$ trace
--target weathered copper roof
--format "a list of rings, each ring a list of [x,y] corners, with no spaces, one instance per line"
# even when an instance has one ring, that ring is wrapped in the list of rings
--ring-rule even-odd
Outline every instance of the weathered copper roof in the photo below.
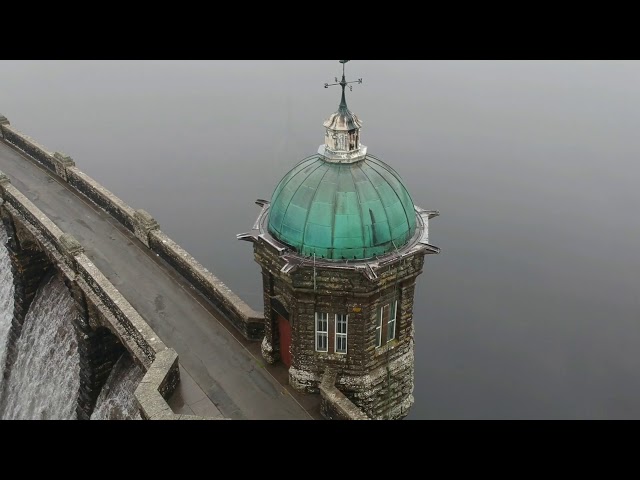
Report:
[[[270,234],[302,255],[328,259],[365,259],[390,252],[405,245],[412,237],[416,229],[416,213],[413,202],[400,177],[393,169],[376,157],[368,155],[362,160],[354,163],[344,164],[328,162],[320,155],[314,155],[297,164],[280,182],[273,194],[269,213],[268,230]]]

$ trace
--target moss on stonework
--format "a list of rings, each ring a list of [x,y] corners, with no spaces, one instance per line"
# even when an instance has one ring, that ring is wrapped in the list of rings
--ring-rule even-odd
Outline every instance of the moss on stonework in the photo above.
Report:
[[[314,271],[311,267],[300,267],[289,273],[281,272],[285,261],[268,243],[254,243],[255,257],[263,271],[265,310],[265,338],[272,351],[267,352],[269,357],[279,356],[279,336],[277,319],[271,316],[271,298],[277,296],[289,314],[291,329],[291,366],[288,379],[293,387],[306,392],[317,392],[320,381],[327,367],[335,368],[338,373],[337,388],[372,418],[400,418],[406,415],[412,402],[413,380],[413,316],[412,312],[416,277],[423,270],[424,254],[418,253],[402,260],[402,265],[396,265],[378,272],[379,279],[371,280],[355,269],[341,270],[317,267],[315,273],[316,289],[313,284]],[[349,314],[348,354],[343,356],[330,352],[315,352],[315,312]],[[394,299],[398,300],[396,340],[386,346],[376,348],[375,343],[378,308]],[[332,323],[330,331],[336,327]]]

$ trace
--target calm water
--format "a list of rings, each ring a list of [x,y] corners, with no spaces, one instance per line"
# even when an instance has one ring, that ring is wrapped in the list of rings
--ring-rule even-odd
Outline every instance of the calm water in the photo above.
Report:
[[[634,250],[640,236],[635,208],[640,202],[637,160],[640,155],[640,62],[605,61],[427,61],[405,62],[355,61],[347,65],[348,77],[365,79],[347,96],[350,108],[364,120],[362,140],[371,153],[385,160],[403,176],[416,205],[442,211],[430,226],[430,239],[443,253],[428,258],[416,294],[416,403],[409,418],[640,418],[640,299],[640,258]],[[249,230],[258,213],[255,198],[269,198],[279,179],[300,159],[314,153],[323,141],[323,120],[338,107],[339,91],[321,87],[341,71],[337,61],[119,62],[1,61],[0,110],[18,128],[50,149],[68,152],[80,167],[134,207],[148,209],[166,231],[255,308],[260,308],[260,275],[249,243],[235,241],[235,234]]]

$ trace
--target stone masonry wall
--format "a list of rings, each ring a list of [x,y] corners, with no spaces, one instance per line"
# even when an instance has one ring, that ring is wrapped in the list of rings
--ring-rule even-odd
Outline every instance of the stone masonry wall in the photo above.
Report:
[[[113,217],[130,231],[134,233],[135,225],[134,218],[135,210],[126,204],[116,196],[76,167],[71,167],[66,169],[66,173],[69,185],[73,187],[94,203]]]
[[[32,158],[33,158],[52,172],[56,172],[54,161],[51,154],[29,137],[20,133],[7,123],[0,126],[3,133],[3,137],[5,141],[13,145],[24,152]]]
[[[335,420],[365,420],[369,419],[364,413],[339,390],[335,387],[336,373],[333,369],[327,369],[323,377],[319,388],[321,396],[321,413],[326,419]]]
[[[264,335],[261,347],[261,355],[270,365],[280,360],[280,351],[278,330],[275,325],[276,320],[272,311],[271,303],[272,297],[275,297],[274,282],[268,269],[262,265],[263,288],[264,322]],[[283,303],[290,305],[293,300],[291,299]],[[257,245],[254,244],[254,252],[256,251]]]
[[[303,266],[288,275],[281,272],[284,262],[273,248],[261,241],[254,244],[255,259],[263,268],[265,311],[270,313],[269,303],[272,296],[276,296],[289,312],[292,331],[292,365],[289,371],[289,381],[296,389],[317,393],[326,367],[336,372],[339,390],[372,418],[398,418],[405,415],[413,401],[412,393],[413,389],[413,296],[416,278],[423,270],[424,254],[416,254],[377,270],[378,279],[372,282],[361,273],[352,269],[332,269],[315,266],[315,290],[313,266]],[[376,326],[380,307],[396,299],[398,303],[396,338],[381,347],[376,348]],[[333,353],[334,341],[334,314],[349,314],[347,355]],[[329,352],[317,352],[315,346],[315,312],[329,312]],[[265,343],[269,343],[276,354],[279,347],[277,326],[266,312]]]
[[[87,307],[93,312],[93,318],[99,318],[101,323],[114,333],[136,362],[146,373],[135,393],[143,417],[149,419],[179,419],[188,417],[183,415],[174,415],[166,402],[166,398],[172,393],[179,380],[178,357],[174,350],[166,347],[156,334],[121,294],[92,263],[76,240],[62,231],[10,183],[5,175],[0,172],[0,195],[2,199],[3,219],[9,214],[13,222],[21,224],[43,248],[49,259],[53,261],[64,275],[67,286],[71,286],[72,295],[77,299],[79,289],[86,299]]]
[[[246,338],[253,340],[261,340],[264,333],[264,316],[250,307],[243,301],[221,281],[187,252],[162,232],[158,230],[149,231],[149,247],[156,252],[185,278],[202,294],[221,311]]]
[[[264,330],[264,316],[250,307],[186,251],[161,231],[157,222],[145,210],[135,210],[107,189],[76,167],[74,162],[68,155],[59,152],[51,153],[11,126],[6,118],[0,116],[0,133],[6,143],[22,151],[29,158],[39,163],[66,182],[73,188],[110,215],[131,232],[147,247],[161,257],[195,287],[197,291],[216,306],[246,338],[253,340],[261,340]]]

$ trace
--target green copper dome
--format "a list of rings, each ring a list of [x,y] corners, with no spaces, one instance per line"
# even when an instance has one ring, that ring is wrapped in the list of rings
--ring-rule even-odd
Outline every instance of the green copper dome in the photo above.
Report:
[[[316,154],[300,162],[283,178],[274,191],[269,212],[268,231],[277,239],[293,248],[301,255],[329,259],[364,259],[387,253],[403,246],[410,240],[416,230],[416,215],[413,202],[399,175],[390,167],[380,160],[368,154],[361,160],[351,163],[338,163],[326,161],[324,156]]]

